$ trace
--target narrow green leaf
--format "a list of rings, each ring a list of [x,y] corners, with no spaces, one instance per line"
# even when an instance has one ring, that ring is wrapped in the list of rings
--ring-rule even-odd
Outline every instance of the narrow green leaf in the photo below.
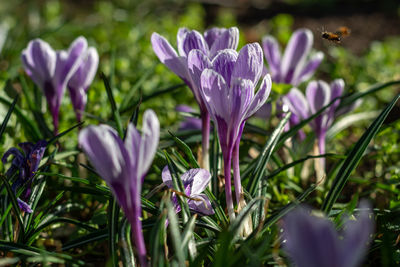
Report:
[[[17,95],[11,105],[1,125],[0,130],[0,141],[1,139],[3,134],[6,128],[8,122],[10,118],[16,104],[18,100],[18,95]]]
[[[168,131],[178,146],[185,154],[188,158],[193,168],[200,168],[200,167],[195,158],[189,146],[185,144],[182,140],[177,137],[172,133],[169,131]]]
[[[84,235],[78,238],[64,244],[63,243],[62,251],[65,251],[88,244],[98,241],[106,239],[109,237],[108,229],[103,229]]]
[[[197,218],[197,214],[194,214],[190,219],[186,225],[184,230],[182,234],[182,237],[181,250],[185,250],[188,249],[192,257],[194,257],[195,253],[196,252],[191,251],[190,245],[187,249],[187,245],[188,246],[190,240],[193,239],[193,233],[195,225],[196,220]]]
[[[180,234],[178,222],[174,207],[169,199],[166,202],[167,211],[168,215],[169,223],[168,227],[170,231],[171,235],[172,243],[174,248],[176,259],[178,260],[179,266],[185,266],[185,258],[183,250],[181,248],[182,241],[181,234]]]
[[[250,182],[248,186],[248,191],[252,197],[255,197],[258,188],[260,183],[259,183],[265,172],[266,166],[273,152],[282,133],[284,128],[290,117],[291,113],[289,111],[281,121],[268,140],[257,159],[257,163],[253,171],[250,176],[251,177]]]
[[[164,250],[166,243],[167,236],[166,231],[166,223],[168,211],[165,207],[165,200],[169,201],[168,198],[170,196],[166,196],[161,200],[160,209],[160,214],[156,222],[151,231],[150,242],[150,249],[152,257],[151,258],[151,266],[156,267],[161,267],[165,266],[165,261],[164,257],[166,257],[164,254]]]
[[[70,132],[76,128],[77,128],[84,124],[84,122],[81,122],[77,124],[64,131],[50,139],[48,142],[47,147],[48,147],[54,143],[59,139]]]
[[[145,102],[157,96],[158,96],[172,92],[186,85],[183,83],[181,84],[176,85],[166,88],[167,89],[158,90],[155,92],[149,95],[145,96],[143,96],[143,98],[142,102]]]
[[[136,265],[135,259],[134,257],[132,244],[131,239],[131,229],[129,221],[125,218],[124,218],[121,229],[120,230],[120,238],[122,245],[123,265],[126,267],[135,267]]]
[[[364,133],[349,153],[337,175],[333,182],[332,186],[323,202],[322,209],[326,214],[330,214],[329,213],[340,194],[346,183],[350,175],[357,166],[370,142],[372,139],[378,132],[381,126],[389,113],[395,105],[400,97],[398,94],[393,100],[381,113]]]
[[[119,212],[120,208],[119,208],[118,204],[112,196],[109,200],[109,210],[108,212],[109,216],[108,220],[109,228],[109,244],[110,254],[113,266],[118,266],[117,243],[118,235],[117,237],[118,230],[118,226]]]

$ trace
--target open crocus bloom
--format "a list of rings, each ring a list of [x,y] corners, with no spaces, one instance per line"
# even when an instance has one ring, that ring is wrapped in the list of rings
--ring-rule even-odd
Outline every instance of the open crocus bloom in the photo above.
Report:
[[[83,58],[81,63],[76,71],[71,78],[68,83],[68,88],[73,106],[75,111],[78,122],[81,122],[83,112],[85,108],[87,100],[87,91],[93,80],[95,76],[98,66],[99,61],[99,57],[97,51],[94,47],[89,47],[86,51]]]
[[[201,215],[210,215],[215,214],[209,199],[206,195],[202,193],[206,188],[211,178],[211,174],[207,170],[198,168],[199,169],[191,169],[184,173],[180,178],[182,181],[185,190],[184,194],[189,197],[187,201],[189,207],[192,211]],[[162,179],[164,184],[169,188],[174,188],[173,185],[171,174],[167,166],[165,166],[162,172]],[[177,213],[181,211],[181,207],[178,202],[177,197],[175,193],[172,194],[172,199],[175,209]]]
[[[226,49],[219,52],[212,61],[200,50],[193,50],[189,53],[188,60],[188,66],[193,79],[196,81],[197,73],[201,73],[200,80],[195,82],[200,84],[200,92],[209,113],[217,128],[219,138],[224,159],[225,175],[225,187],[228,209],[231,218],[234,218],[230,176],[232,154],[236,145],[235,152],[238,152],[238,148],[245,121],[259,109],[265,102],[269,95],[271,87],[271,79],[269,75],[263,76],[260,88],[255,95],[255,88],[261,76],[263,64],[262,48],[256,43],[245,45],[238,54],[235,50],[230,49]],[[237,162],[234,167],[236,195],[238,201],[241,190],[240,181],[240,176]]]
[[[11,164],[11,167],[7,170],[6,175],[10,179],[15,171],[19,171],[19,176],[15,181],[12,186],[13,191],[17,194],[17,191],[21,186],[26,185],[25,189],[21,195],[17,200],[20,209],[28,213],[32,212],[30,205],[26,202],[28,201],[32,191],[31,189],[32,185],[32,179],[37,171],[41,160],[44,154],[47,145],[47,141],[42,140],[34,144],[30,142],[24,142],[17,145],[22,149],[22,152],[16,148],[11,148],[5,152],[2,158],[2,162],[6,163],[9,156],[13,155],[14,157]]]
[[[323,81],[313,81],[309,83],[306,89],[306,95],[304,96],[302,92],[296,88],[293,88],[287,95],[283,97],[283,103],[287,105],[298,121],[306,119],[317,112],[336,98],[341,96],[344,89],[344,81],[341,79],[336,79],[329,85]],[[333,123],[336,116],[335,112],[340,103],[339,99],[320,115],[310,122],[310,124],[318,140],[319,151],[321,155],[325,153],[325,141],[326,133]]]
[[[323,58],[323,52],[318,52],[309,57],[313,42],[313,35],[311,31],[307,29],[297,29],[292,35],[283,55],[281,53],[277,40],[271,36],[265,36],[262,41],[264,53],[269,66],[268,70],[271,75],[273,82],[290,84],[296,86],[302,82],[308,80],[313,74],[320,64]]]
[[[159,140],[159,122],[155,113],[151,110],[147,110],[144,114],[143,119],[142,135],[132,124],[129,124],[126,138],[124,142],[120,139],[116,131],[108,125],[90,126],[82,130],[79,136],[79,143],[82,148],[101,177],[107,182],[132,226],[133,236],[138,253],[141,266],[147,266],[146,254],[146,250],[142,232],[141,215],[141,191],[144,178],[152,162],[155,155]]]
[[[367,246],[374,227],[374,223],[370,216],[371,210],[367,202],[361,202],[360,207],[360,212],[356,221],[352,220],[347,220],[344,225],[343,231],[337,232],[332,222],[326,218],[317,217],[310,214],[310,209],[300,206],[283,218],[283,246],[294,266],[301,267],[354,267],[359,266],[368,247]]]
[[[209,146],[210,116],[199,91],[199,83],[193,81],[188,69],[188,56],[190,52],[195,49],[202,51],[211,61],[222,49],[236,49],[238,44],[239,32],[236,26],[228,29],[222,28],[213,28],[205,32],[204,36],[196,30],[189,30],[186,28],[180,28],[177,35],[177,42],[178,54],[176,51],[165,38],[157,33],[153,33],[151,37],[152,46],[155,53],[162,63],[182,79],[190,88],[199,106],[201,115],[202,125],[202,161],[207,169],[208,167],[208,150]],[[197,73],[197,82],[200,78],[201,73]]]
[[[68,51],[56,51],[51,48],[49,44],[40,39],[35,39],[29,42],[28,47],[23,50],[21,57],[26,72],[44,93],[49,106],[49,108],[53,118],[54,132],[58,134],[58,120],[59,110],[64,92],[68,82],[79,66],[87,48],[87,40],[83,37],[78,37],[70,46]]]

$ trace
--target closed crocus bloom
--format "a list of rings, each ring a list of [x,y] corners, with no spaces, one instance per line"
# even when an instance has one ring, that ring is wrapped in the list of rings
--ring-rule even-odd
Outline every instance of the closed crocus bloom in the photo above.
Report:
[[[344,81],[341,79],[335,79],[330,85],[323,81],[311,81],[306,88],[306,95],[304,96],[302,92],[296,88],[293,88],[283,99],[283,103],[287,105],[289,109],[299,121],[306,119],[314,114],[327,105],[335,99],[341,96],[344,89]],[[333,123],[336,116],[335,112],[340,103],[339,99],[334,103],[320,115],[310,122],[310,124],[316,135],[318,142],[319,154],[325,154],[325,143],[326,133]],[[325,163],[324,159],[321,159],[322,167],[325,168]]]
[[[187,201],[190,210],[201,215],[210,215],[215,214],[209,199],[206,195],[202,193],[205,190],[211,179],[211,174],[205,169],[198,168],[196,169],[191,169],[185,172],[180,178],[182,181],[185,190],[184,194],[189,197]],[[164,184],[169,188],[173,188],[173,183],[170,171],[169,172],[168,166],[165,166],[162,172],[162,179]],[[172,195],[172,200],[175,207],[176,212],[181,212],[181,206],[179,205],[175,192]]]
[[[67,51],[56,51],[51,48],[49,44],[40,39],[37,39],[30,41],[27,48],[23,50],[21,58],[26,72],[43,92],[44,93],[48,103],[50,111],[52,114],[55,134],[58,133],[58,122],[59,110],[65,89],[69,80],[79,66],[87,48],[87,40],[83,37],[78,37],[71,45]]]
[[[47,141],[42,140],[34,144],[30,142],[24,142],[17,145],[22,149],[22,152],[16,148],[11,148],[5,152],[2,158],[2,162],[5,164],[10,156],[14,156],[12,161],[11,166],[6,173],[7,178],[11,178],[16,171],[19,171],[19,176],[12,185],[12,190],[16,193],[21,186],[26,186],[24,190],[20,196],[17,200],[20,209],[28,213],[32,212],[30,205],[26,202],[28,201],[32,191],[32,179],[39,167],[40,162],[43,157],[47,145]]]
[[[205,32],[204,36],[196,30],[189,30],[186,28],[180,28],[177,35],[177,43],[178,53],[165,38],[157,33],[153,33],[151,37],[152,46],[155,53],[162,63],[164,64],[187,84],[191,90],[199,106],[202,120],[202,161],[207,167],[208,161],[209,136],[210,126],[210,118],[206,107],[199,91],[199,83],[194,82],[188,70],[188,55],[192,50],[197,49],[201,51],[211,60],[217,55],[220,50],[227,49],[236,49],[238,44],[239,32],[236,26],[228,29],[220,28],[213,28]],[[201,73],[197,73],[197,80],[199,80]]]
[[[320,64],[323,58],[323,52],[318,52],[309,57],[313,42],[313,35],[311,31],[307,29],[299,29],[295,31],[291,37],[283,55],[281,53],[277,40],[271,36],[264,37],[262,43],[265,56],[269,67],[268,70],[271,75],[273,82],[289,84],[296,86],[302,82],[305,81],[311,77]]]
[[[112,128],[106,125],[94,126],[90,126],[82,130],[79,136],[79,143],[98,173],[106,182],[110,188],[124,212],[132,227],[133,237],[138,253],[141,266],[147,266],[146,253],[146,248],[142,232],[141,213],[141,191],[144,178],[152,162],[155,155],[159,140],[159,122],[155,113],[151,110],[147,110],[144,114],[143,119],[142,134],[131,124],[128,126],[126,138],[124,142],[120,139],[116,131]]]
[[[98,66],[99,61],[99,57],[97,51],[94,47],[89,47],[86,51],[83,58],[81,63],[76,71],[71,78],[68,83],[68,88],[73,106],[75,111],[78,122],[81,122],[82,116],[87,100],[87,91],[93,80],[96,74]]]
[[[283,222],[283,247],[292,263],[292,266],[303,267],[355,267],[360,265],[368,247],[368,243],[374,227],[374,222],[370,215],[372,212],[368,204],[364,201],[360,203],[360,212],[355,220],[347,220],[344,224],[343,231],[337,232],[332,222],[328,218],[312,216],[308,208],[301,206],[297,208],[284,217]]]
[[[196,78],[196,72],[202,71],[200,81],[201,87],[200,91],[208,111],[216,125],[223,155],[225,171],[225,189],[229,215],[231,219],[234,217],[232,197],[230,172],[231,168],[232,153],[234,153],[234,177],[237,201],[239,201],[241,191],[238,156],[238,148],[245,121],[259,109],[266,101],[270,92],[271,86],[271,79],[269,75],[263,76],[260,88],[255,95],[255,88],[261,76],[263,65],[263,58],[261,48],[256,42],[243,47],[238,54],[235,50],[227,49],[219,52],[215,58],[211,61],[199,50],[194,50],[190,52],[188,59],[188,65],[192,75]]]

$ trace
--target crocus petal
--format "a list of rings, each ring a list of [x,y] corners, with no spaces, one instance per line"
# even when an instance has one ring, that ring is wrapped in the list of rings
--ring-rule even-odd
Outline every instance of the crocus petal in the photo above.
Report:
[[[226,49],[218,52],[218,53],[212,61],[212,68],[222,76],[227,84],[228,87],[230,87],[232,74],[234,69],[238,54],[235,50],[230,49]]]
[[[207,43],[209,47],[210,48],[211,48],[213,44],[222,34],[222,33],[227,30],[223,28],[214,27],[209,29],[204,32],[204,38]]]
[[[164,184],[169,188],[173,188],[173,185],[172,178],[171,174],[167,165],[163,168],[162,173],[162,179]]]
[[[284,217],[284,231],[283,235],[285,240],[283,246],[289,257],[293,262],[295,266],[302,267],[318,267],[323,266],[330,267],[339,266],[338,261],[340,260],[339,249],[339,240],[332,223],[328,220],[324,218],[319,218],[311,215],[309,210],[303,207],[299,207]]]
[[[359,264],[366,252],[374,226],[374,222],[370,215],[372,212],[371,208],[368,202],[362,200],[359,207],[362,210],[357,218],[357,221],[349,220],[345,223],[344,236],[343,243],[345,244],[341,247],[342,251],[341,256],[342,266],[346,266],[351,267],[359,266]]]
[[[214,119],[214,121],[217,121],[217,117],[220,119],[227,119],[229,115],[229,107],[227,102],[227,98],[228,92],[227,86],[223,78],[220,74],[215,71],[211,69],[206,69],[202,72],[201,79],[201,89],[200,91],[205,104],[210,114]]]
[[[193,92],[195,96],[196,100],[201,102],[202,99],[200,95],[199,91],[198,91],[201,85],[200,79],[202,71],[207,68],[210,68],[212,65],[210,61],[206,55],[200,50],[196,49],[194,49],[189,52],[187,60],[187,67],[188,67],[191,78],[192,81],[194,85]]]
[[[251,43],[253,44],[248,44],[243,47],[240,51],[233,72],[233,77],[251,80],[255,84],[257,84],[259,78],[262,72],[263,68],[263,53],[261,48],[258,43]]]
[[[194,49],[198,49],[202,51],[203,53],[208,54],[209,49],[207,44],[203,37],[198,31],[194,30],[193,30],[186,33],[183,38],[182,47],[183,52],[182,54],[180,50],[180,55],[183,56],[187,56],[190,51]]]
[[[124,178],[131,176],[132,169],[127,160],[129,157],[128,153],[125,148],[123,143],[114,129],[107,125],[102,125],[98,126],[90,126],[82,130],[79,135],[79,143],[80,145],[99,174],[110,186],[115,182],[124,183]]]
[[[326,82],[322,81],[313,81],[308,84],[308,85],[306,89],[306,97],[309,104],[311,113],[313,114],[320,110],[323,107],[327,105],[330,101],[330,96],[331,94],[329,85]]]
[[[30,47],[31,53],[31,57],[35,68],[37,68],[37,71],[43,80],[50,80],[54,73],[56,66],[55,60],[56,56],[54,51],[49,44],[39,39],[36,39],[30,43]]]
[[[269,74],[267,74],[263,79],[259,89],[253,99],[246,113],[245,117],[248,118],[251,116],[261,108],[264,104],[268,98],[269,95],[271,91],[272,83],[271,78]]]
[[[191,194],[199,194],[205,190],[211,178],[211,175],[207,170],[198,168],[196,169],[191,169],[184,173],[181,178],[183,183],[185,184],[187,183],[191,183]]]
[[[307,29],[300,29],[295,31],[290,39],[283,56],[281,66],[282,75],[284,78],[284,83],[292,83],[293,78],[297,76],[297,72],[301,72],[303,68],[306,57],[310,50],[313,42],[313,35],[311,31]]]
[[[269,68],[270,71],[274,81],[280,83],[281,79],[279,75],[281,71],[281,53],[278,42],[277,41],[274,37],[270,36],[267,36],[263,38],[262,42],[264,54],[268,64]]]
[[[33,211],[30,206],[30,205],[25,202],[22,200],[18,198],[17,197],[17,202],[20,209],[25,212],[28,213],[32,213]]]
[[[297,86],[299,84],[304,81],[308,80],[314,73],[317,68],[318,68],[324,57],[324,55],[322,52],[318,52],[314,55],[313,55],[309,61],[304,67],[301,71],[293,80],[293,85]]]
[[[289,107],[289,109],[293,114],[302,119],[305,119],[309,117],[309,109],[307,100],[303,94],[300,90],[296,88],[292,88],[290,92],[282,98],[283,103]]]
[[[232,85],[230,88],[230,92],[229,99],[225,100],[229,102],[230,106],[228,111],[230,115],[230,128],[235,131],[234,139],[236,139],[239,131],[239,127],[242,122],[247,118],[246,113],[251,103],[252,99],[254,95],[254,85],[251,80],[243,79],[239,79],[237,78],[232,81]]]
[[[180,56],[186,56],[186,52],[185,54],[183,47],[183,43],[186,35],[189,31],[190,30],[185,27],[180,27],[177,33],[177,44],[178,52]]]
[[[99,60],[99,56],[96,49],[93,47],[89,47],[86,52],[83,59],[81,64],[77,70],[68,83],[69,88],[84,88],[85,90],[89,87],[93,80],[97,71]]]
[[[234,27],[228,29],[224,29],[221,33],[214,41],[210,47],[210,57],[212,58],[216,55],[218,51],[225,49],[231,49],[236,50],[236,49],[238,45],[239,36],[239,32],[238,28]]]
[[[210,201],[208,197],[204,194],[200,194],[196,195],[192,195],[191,197],[194,198],[188,201],[189,208],[193,211],[202,215],[210,215],[214,214],[214,210],[213,209]]]
[[[182,79],[188,82],[188,73],[186,67],[185,58],[179,57],[176,52],[169,43],[166,39],[157,33],[153,33],[151,37],[151,41],[153,49],[160,61],[164,64],[172,71]]]
[[[158,146],[159,138],[160,126],[159,121],[154,111],[149,109],[144,112],[143,119],[142,133],[138,161],[137,169],[138,177],[142,179],[148,170],[152,162]]]

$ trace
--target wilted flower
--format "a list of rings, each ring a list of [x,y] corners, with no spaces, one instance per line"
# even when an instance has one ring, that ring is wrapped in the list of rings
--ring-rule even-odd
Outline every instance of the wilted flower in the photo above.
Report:
[[[184,194],[189,197],[187,201],[189,207],[192,211],[201,215],[210,215],[215,214],[209,199],[206,195],[202,193],[206,188],[211,178],[211,174],[207,170],[198,168],[199,169],[191,169],[184,173],[180,178],[182,181],[185,190]],[[171,174],[167,166],[165,166],[162,172],[162,179],[164,184],[169,188],[174,188],[172,179]],[[172,199],[175,209],[177,213],[181,211],[181,206],[179,205],[177,197],[175,193],[172,194]]]
[[[326,218],[317,217],[310,214],[310,209],[303,207],[298,207],[283,218],[283,246],[294,266],[301,267],[354,267],[359,266],[366,252],[368,243],[374,227],[374,223],[370,216],[371,210],[367,202],[361,202],[359,215],[356,221],[350,219],[345,222],[343,230],[338,233],[335,228],[332,222]]]
[[[79,66],[87,48],[87,40],[83,37],[78,37],[71,45],[67,51],[54,51],[49,45],[49,44],[40,39],[37,39],[30,41],[27,48],[23,50],[21,57],[26,72],[43,92],[47,100],[53,118],[54,132],[58,133],[58,119],[61,102],[65,89],[69,80]]]
[[[344,81],[341,79],[336,79],[329,85],[323,81],[313,81],[309,83],[306,89],[306,96],[304,96],[302,92],[296,88],[293,88],[283,99],[283,103],[287,105],[292,113],[298,118],[303,120],[306,119],[317,112],[336,98],[342,95],[344,87]],[[333,104],[320,115],[313,120],[310,124],[318,140],[318,145],[320,154],[325,154],[325,139],[327,131],[333,123],[335,118],[335,111],[340,103],[340,100],[338,100]],[[322,158],[323,167],[324,169],[324,161]]]
[[[225,188],[228,210],[230,217],[234,217],[231,187],[231,161],[233,152],[234,177],[237,201],[239,201],[241,189],[240,180],[238,156],[238,152],[240,140],[245,122],[253,114],[264,104],[270,92],[271,86],[271,79],[269,75],[264,76],[259,90],[255,95],[255,88],[261,76],[263,65],[262,49],[256,42],[243,47],[238,54],[235,50],[227,49],[219,52],[215,58],[211,61],[207,58],[201,50],[193,50],[189,53],[188,60],[188,66],[193,76],[197,72],[201,72],[201,76],[200,80],[201,86],[200,91],[206,106],[217,128],[219,138],[224,159],[225,175]]]
[[[95,76],[98,66],[99,61],[99,57],[97,51],[94,47],[89,47],[86,51],[83,58],[81,63],[71,78],[68,83],[68,87],[71,99],[76,115],[78,122],[82,121],[81,120],[83,111],[84,111],[87,100],[87,91],[93,80]]]
[[[133,124],[129,124],[125,141],[123,142],[114,129],[106,125],[94,126],[90,126],[82,130],[79,136],[79,144],[87,155],[98,173],[107,183],[119,203],[132,226],[133,237],[139,256],[141,266],[147,266],[146,255],[146,249],[142,232],[141,213],[141,191],[144,178],[153,160],[159,141],[159,122],[155,113],[151,110],[147,110],[144,114],[143,119],[142,136]]]
[[[320,64],[323,58],[323,52],[318,52],[309,58],[310,51],[313,43],[313,35],[311,31],[307,29],[299,29],[295,31],[290,39],[288,44],[282,57],[278,42],[273,36],[265,36],[262,41],[265,56],[269,66],[268,70],[271,75],[273,82],[289,84],[296,86],[302,82],[305,81],[311,77]]]
[[[186,28],[180,28],[177,35],[177,40],[178,54],[175,50],[165,38],[156,33],[152,33],[151,40],[153,49],[159,59],[164,64],[187,84],[192,91],[195,98],[199,106],[202,120],[202,149],[203,157],[202,161],[207,167],[208,161],[209,135],[210,127],[210,120],[209,115],[199,91],[199,83],[192,80],[193,75],[190,75],[188,68],[188,62],[187,58],[191,50],[196,49],[201,51],[211,60],[217,55],[220,50],[227,49],[236,49],[238,44],[239,32],[236,26],[228,29],[220,28],[213,28],[205,32],[204,36],[195,30],[189,30]],[[197,80],[199,81],[201,73],[197,73]]]
[[[201,119],[195,117],[185,116],[184,114],[184,121],[182,121],[179,127],[179,130],[200,130],[201,128]],[[177,111],[189,113],[194,111],[192,108],[186,105],[179,105],[174,109]]]
[[[9,156],[13,155],[14,157],[12,161],[11,166],[6,173],[7,178],[11,178],[13,174],[17,171],[19,171],[19,176],[15,181],[12,186],[13,191],[16,193],[20,187],[26,185],[25,189],[19,198],[17,199],[20,209],[31,214],[32,210],[30,206],[27,202],[31,194],[31,189],[33,180],[32,179],[38,169],[41,160],[44,154],[47,145],[46,141],[42,140],[34,144],[30,142],[24,142],[17,145],[22,149],[22,152],[16,148],[11,148],[3,154],[2,160],[3,164],[6,163]]]

